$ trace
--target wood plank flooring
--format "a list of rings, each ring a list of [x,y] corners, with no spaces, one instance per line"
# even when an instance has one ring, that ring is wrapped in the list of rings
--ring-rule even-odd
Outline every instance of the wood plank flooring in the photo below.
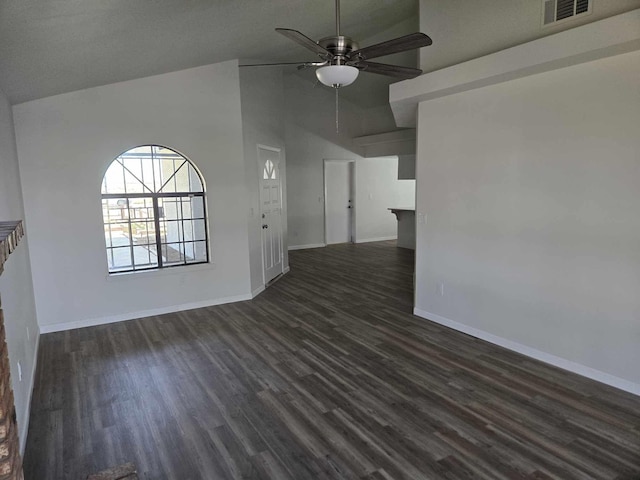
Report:
[[[290,252],[291,271],[255,300],[42,336],[25,461],[26,480],[85,479],[88,474],[131,461],[137,465],[140,479],[276,479],[280,480],[333,479],[389,480],[394,479],[640,479],[640,398],[552,367],[411,315],[413,253],[387,242]]]

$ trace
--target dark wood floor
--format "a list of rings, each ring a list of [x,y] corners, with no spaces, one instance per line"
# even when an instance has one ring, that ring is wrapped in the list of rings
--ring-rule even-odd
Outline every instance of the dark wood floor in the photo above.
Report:
[[[25,463],[27,480],[84,479],[87,474],[130,461],[137,465],[141,479],[378,479],[640,479],[640,398],[560,370],[412,316],[412,253],[383,242],[291,252],[291,272],[253,301],[239,303],[42,336]]]

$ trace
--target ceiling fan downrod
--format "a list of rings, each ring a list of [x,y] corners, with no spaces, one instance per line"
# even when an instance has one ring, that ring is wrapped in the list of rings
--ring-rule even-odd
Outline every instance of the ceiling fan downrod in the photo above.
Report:
[[[340,0],[336,0],[335,2],[336,8],[336,36],[340,37]]]

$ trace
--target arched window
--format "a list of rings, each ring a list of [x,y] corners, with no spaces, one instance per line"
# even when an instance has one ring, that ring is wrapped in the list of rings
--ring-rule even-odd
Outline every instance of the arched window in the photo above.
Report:
[[[178,153],[168,148],[154,145],[145,145],[128,150],[113,161],[105,173],[102,184],[102,208],[109,273],[114,273],[145,270],[208,262],[208,247],[204,184],[199,173],[190,161]]]

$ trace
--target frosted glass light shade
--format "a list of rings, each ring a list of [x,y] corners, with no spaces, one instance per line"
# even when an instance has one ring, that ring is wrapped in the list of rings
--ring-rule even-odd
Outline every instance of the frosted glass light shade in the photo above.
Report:
[[[316,70],[316,75],[319,81],[324,85],[336,88],[349,85],[355,81],[360,71],[356,67],[345,65],[329,65],[321,67]]]

